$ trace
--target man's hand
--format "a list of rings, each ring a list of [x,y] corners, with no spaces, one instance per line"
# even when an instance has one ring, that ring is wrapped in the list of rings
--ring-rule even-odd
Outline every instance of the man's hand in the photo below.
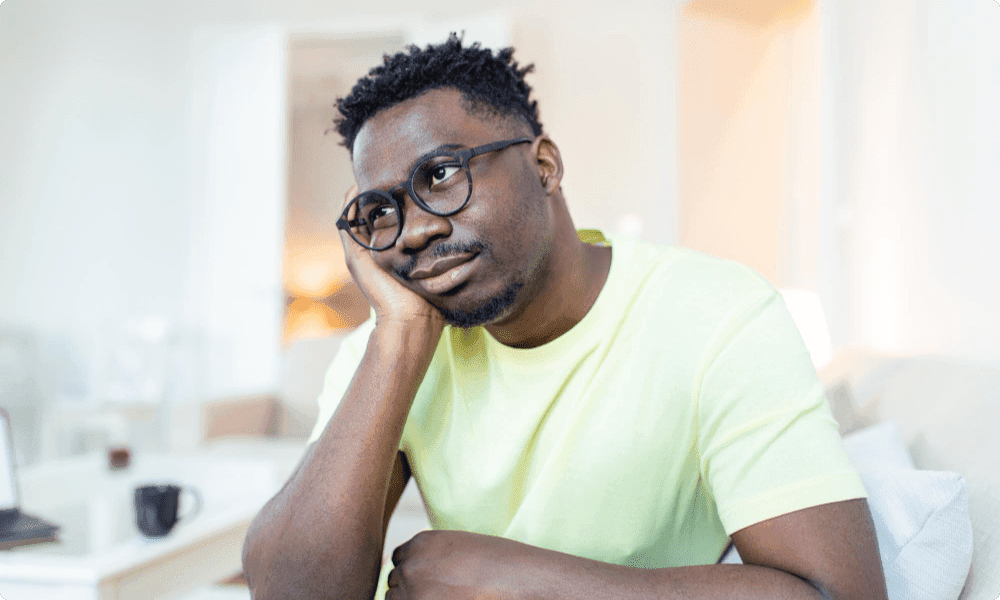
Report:
[[[346,231],[341,230],[340,235],[348,268],[355,282],[365,295],[375,312],[377,325],[383,324],[428,325],[435,343],[445,323],[439,311],[424,299],[401,284],[375,263],[371,251],[364,248],[354,241]],[[346,194],[343,208],[357,193],[358,189],[355,184]]]
[[[532,549],[528,546],[503,538],[459,531],[424,531],[397,548],[392,555],[393,569],[389,574],[387,600],[451,599],[458,600],[488,597],[514,597],[517,582],[509,569],[518,554]]]

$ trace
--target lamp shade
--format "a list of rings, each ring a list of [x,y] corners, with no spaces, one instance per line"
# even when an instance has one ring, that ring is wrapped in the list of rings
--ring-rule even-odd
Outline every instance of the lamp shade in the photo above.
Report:
[[[780,292],[791,315],[802,336],[815,367],[819,368],[829,363],[832,358],[832,346],[826,318],[819,295],[813,291],[797,289],[785,289]]]

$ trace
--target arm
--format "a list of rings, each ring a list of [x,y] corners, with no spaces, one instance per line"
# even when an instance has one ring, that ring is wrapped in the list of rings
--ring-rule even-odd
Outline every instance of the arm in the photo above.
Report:
[[[244,567],[254,598],[265,600],[272,598],[371,598],[375,590],[387,523],[409,476],[408,465],[397,449],[406,415],[419,381],[412,366],[407,376],[391,378],[372,376],[378,365],[389,365],[398,374],[406,367],[394,364],[383,355],[380,341],[373,332],[364,358],[347,393],[319,439],[310,447],[296,471],[282,489],[260,512],[249,529],[244,548]]]
[[[408,465],[397,449],[409,409],[432,358],[444,324],[439,313],[376,266],[371,256],[342,233],[348,267],[376,311],[376,323],[361,361],[340,404],[317,441],[308,450],[298,468],[280,492],[261,511],[250,527],[244,546],[243,563],[253,597],[258,600],[339,598],[372,599],[377,582],[387,521],[409,477]]]
[[[867,504],[862,498],[817,506],[761,522],[734,533],[733,539],[745,565],[710,565],[648,570],[604,563],[489,536],[460,532],[423,532],[393,553],[394,566],[388,598],[471,598],[475,597],[568,599],[668,599],[765,598],[833,600],[886,600],[886,592],[875,534]]]

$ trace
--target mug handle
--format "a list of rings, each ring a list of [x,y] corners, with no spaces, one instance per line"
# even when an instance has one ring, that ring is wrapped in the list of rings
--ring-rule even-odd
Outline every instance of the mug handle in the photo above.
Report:
[[[203,498],[200,492],[196,488],[186,486],[182,488],[182,494],[187,493],[191,495],[194,501],[194,506],[186,511],[183,515],[178,515],[177,523],[183,520],[188,520],[196,516],[201,510],[203,506]]]

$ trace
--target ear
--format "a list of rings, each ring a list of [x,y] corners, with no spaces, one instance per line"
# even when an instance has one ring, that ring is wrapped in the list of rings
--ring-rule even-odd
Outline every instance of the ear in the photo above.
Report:
[[[563,174],[563,166],[559,149],[549,136],[542,134],[533,141],[533,150],[537,158],[540,181],[547,194],[552,194],[559,188]]]

